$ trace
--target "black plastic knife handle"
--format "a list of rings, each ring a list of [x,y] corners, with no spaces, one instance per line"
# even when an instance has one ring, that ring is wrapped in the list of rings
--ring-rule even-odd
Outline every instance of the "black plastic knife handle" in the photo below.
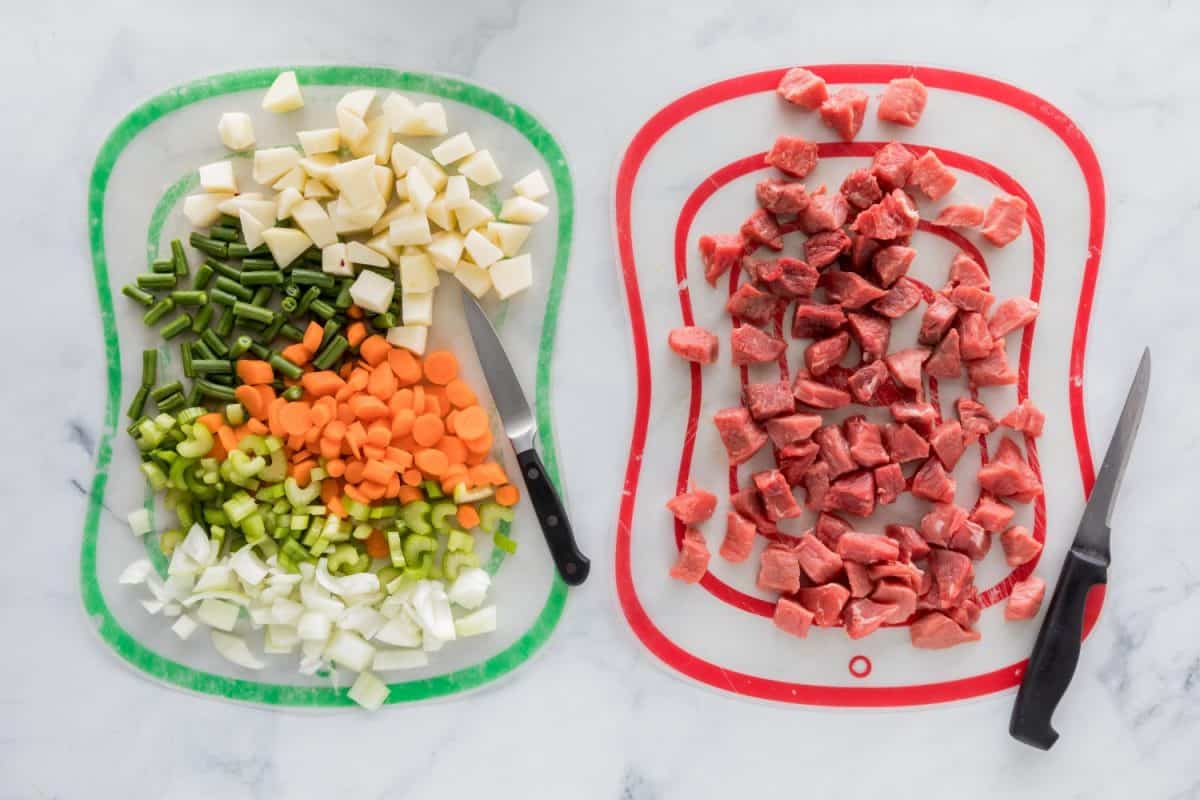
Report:
[[[1072,679],[1080,654],[1085,604],[1091,587],[1107,582],[1107,564],[1070,550],[1039,633],[1015,702],[1010,723],[1010,733],[1015,739],[1042,750],[1049,750],[1059,737],[1051,725],[1052,716]]]
[[[573,586],[581,585],[586,579],[590,570],[590,560],[578,549],[568,517],[557,492],[550,480],[539,456],[534,448],[516,454],[532,504],[541,526],[552,557],[564,582]]]

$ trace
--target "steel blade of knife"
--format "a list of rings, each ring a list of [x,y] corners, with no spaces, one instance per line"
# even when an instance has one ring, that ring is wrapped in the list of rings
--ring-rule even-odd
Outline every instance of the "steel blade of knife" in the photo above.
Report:
[[[524,394],[517,376],[493,326],[480,305],[466,289],[461,291],[465,316],[487,382],[506,434],[518,453],[532,448],[536,426],[532,410]]]

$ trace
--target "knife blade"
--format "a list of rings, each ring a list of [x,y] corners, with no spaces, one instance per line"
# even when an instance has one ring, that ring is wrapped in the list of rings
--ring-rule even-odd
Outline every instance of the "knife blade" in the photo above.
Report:
[[[1140,423],[1148,391],[1151,367],[1150,352],[1147,347],[1143,354],[1119,419],[1093,487],[1038,635],[1017,696],[1010,721],[1010,735],[1020,741],[1043,750],[1051,748],[1060,736],[1051,725],[1051,719],[1071,680],[1078,662],[1083,630],[1083,620],[1087,596],[1094,586],[1107,583],[1107,570],[1110,563],[1110,520],[1115,501]]]
[[[585,581],[590,571],[590,561],[578,548],[568,516],[557,491],[551,482],[535,447],[536,425],[534,416],[510,361],[491,322],[477,300],[463,287],[461,293],[468,326],[487,383],[508,438],[515,452],[529,496],[556,567],[565,583],[578,586]]]

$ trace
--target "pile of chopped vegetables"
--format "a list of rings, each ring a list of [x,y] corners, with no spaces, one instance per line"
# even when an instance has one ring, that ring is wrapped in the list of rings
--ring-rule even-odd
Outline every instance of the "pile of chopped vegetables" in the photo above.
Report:
[[[372,116],[375,91],[350,91],[336,106],[337,127],[298,132],[299,145],[255,150],[252,181],[273,192],[241,191],[230,159],[199,167],[200,192],[186,198],[182,211],[194,228],[188,243],[202,258],[195,268],[181,239],[122,292],[145,307],[144,322],[177,347],[181,377],[160,376],[160,350],[143,352],[142,380],[128,407],[129,432],[141,452],[141,472],[179,522],[158,533],[157,547],[169,562],[163,576],[147,558],[129,565],[119,582],[147,587],[146,611],[175,619],[171,629],[183,640],[205,625],[217,652],[243,669],[263,669],[246,635],[262,629],[264,654],[300,653],[300,671],[310,675],[341,667],[359,674],[348,696],[369,709],[383,704],[389,689],[374,673],[419,667],[449,640],[491,632],[497,625],[496,607],[484,604],[491,580],[475,548],[479,532],[505,553],[516,552],[508,531],[519,492],[495,459],[489,417],[449,351],[424,352],[440,273],[450,274],[479,298],[492,291],[505,300],[532,285],[532,259],[520,252],[534,223],[546,215],[547,185],[538,171],[518,181],[496,214],[486,203],[502,175],[488,151],[477,149],[466,131],[448,137],[445,108],[392,94]],[[251,117],[238,111],[222,115],[217,129],[224,146],[239,152],[256,144]],[[262,101],[264,110],[284,114],[304,105],[294,73],[281,73]],[[132,533],[144,537],[155,529],[150,503],[128,515]],[[445,137],[425,154],[399,139]]]

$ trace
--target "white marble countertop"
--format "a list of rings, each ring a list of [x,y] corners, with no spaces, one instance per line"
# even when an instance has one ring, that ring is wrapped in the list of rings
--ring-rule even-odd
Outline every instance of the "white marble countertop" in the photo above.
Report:
[[[10,458],[1,470],[9,545],[0,565],[0,620],[6,643],[0,663],[0,798],[383,797],[684,798],[796,792],[819,796],[1200,797],[1200,561],[1186,510],[1192,508],[1200,418],[1174,405],[1195,396],[1200,364],[1187,346],[1196,341],[1200,277],[1190,255],[1200,250],[1194,160],[1200,103],[1200,8],[1167,1],[1061,11],[1046,3],[796,4],[719,0],[686,3],[478,2],[468,4],[211,2],[187,10],[164,3],[43,1],[9,13],[0,41],[9,68],[1,151],[7,153],[8,280],[8,369],[37,390],[19,398],[10,382],[0,396],[10,422]],[[987,73],[1036,92],[1066,110],[1090,136],[1106,172],[1109,223],[1088,351],[1085,397],[1094,450],[1102,452],[1137,356],[1146,343],[1155,350],[1156,372],[1145,423],[1114,519],[1115,556],[1108,602],[1055,722],[1064,737],[1050,754],[1030,750],[1006,736],[1012,692],[964,704],[916,710],[836,713],[763,705],[696,689],[657,667],[628,631],[617,610],[612,578],[613,530],[635,391],[612,242],[610,193],[616,160],[636,126],[668,99],[717,78],[783,64],[871,60],[910,61]],[[554,375],[557,397],[591,397],[612,435],[598,437],[592,410],[558,400],[554,409],[573,516],[596,565],[591,583],[572,597],[560,629],[540,657],[508,681],[465,699],[374,714],[313,715],[265,711],[166,690],[125,668],[88,630],[76,589],[79,534],[102,412],[103,354],[84,226],[84,188],[99,143],[124,112],[149,95],[206,73],[288,62],[371,63],[460,74],[498,88],[542,117],[565,145],[577,185],[577,228]],[[612,465],[599,484],[575,481],[583,461]],[[599,333],[609,347],[588,359],[571,358]]]

